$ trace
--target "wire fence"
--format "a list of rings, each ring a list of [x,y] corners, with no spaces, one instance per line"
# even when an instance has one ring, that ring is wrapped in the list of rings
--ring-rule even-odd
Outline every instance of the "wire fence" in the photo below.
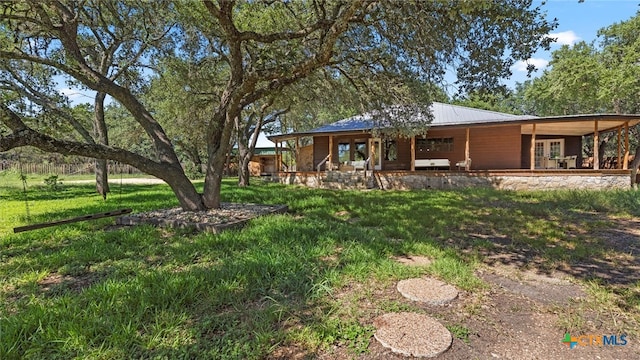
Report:
[[[48,175],[52,174],[57,175],[86,175],[95,173],[95,163],[89,163],[67,164],[43,163],[23,163],[8,161],[0,161],[0,171],[8,171],[21,172],[25,174]],[[141,174],[142,172],[134,167],[124,164],[110,162],[108,165],[109,174]]]

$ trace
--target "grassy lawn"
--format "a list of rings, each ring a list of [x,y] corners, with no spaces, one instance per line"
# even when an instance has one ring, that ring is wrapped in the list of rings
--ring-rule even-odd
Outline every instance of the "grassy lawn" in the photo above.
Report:
[[[475,274],[491,253],[525,251],[528,261],[523,266],[539,272],[568,268],[594,258],[624,258],[625,249],[613,249],[592,234],[613,226],[610,220],[640,217],[640,193],[632,191],[600,192],[502,192],[485,189],[453,191],[326,191],[258,182],[246,189],[235,188],[235,179],[224,180],[223,201],[289,205],[290,213],[257,218],[243,229],[215,235],[170,231],[146,226],[110,230],[111,218],[13,234],[12,227],[129,207],[135,212],[178,206],[167,185],[115,185],[107,202],[97,195],[92,184],[63,185],[57,190],[42,184],[42,178],[28,178],[28,216],[21,182],[15,174],[0,174],[0,359],[87,358],[264,358],[281,346],[295,346],[311,353],[336,345],[349,348],[354,356],[366,350],[374,330],[367,319],[384,312],[414,308],[410,303],[377,299],[372,289],[384,287],[404,278],[424,275],[425,269],[403,266],[390,257],[407,254],[428,256],[434,261],[425,271],[470,293],[479,292],[486,286]],[[605,315],[615,313],[619,327],[631,333],[640,323],[640,282],[616,284],[582,274],[572,274],[591,291],[581,309]],[[568,311],[558,328],[581,330],[580,314]],[[456,323],[449,328],[456,334],[469,331]]]

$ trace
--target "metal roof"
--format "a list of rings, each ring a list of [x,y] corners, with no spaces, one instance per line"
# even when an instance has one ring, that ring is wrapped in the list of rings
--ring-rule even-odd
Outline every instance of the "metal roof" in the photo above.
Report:
[[[625,121],[630,120],[630,125],[634,125],[640,122],[640,115],[597,114],[541,117],[526,115],[516,115],[449,104],[434,102],[430,107],[432,117],[429,127],[449,127],[487,125],[498,125],[506,123],[518,123],[523,125],[523,133],[527,133],[527,127],[531,127],[533,122],[541,124],[537,132],[543,134],[549,132],[544,130],[548,123],[565,123],[563,133],[578,135],[583,135],[593,131],[593,125],[587,121],[600,120],[608,120],[609,124],[605,126],[601,125],[598,128],[599,132],[621,126]],[[381,129],[385,128],[385,116],[394,116],[394,111],[388,112],[366,113],[348,118],[307,131],[269,136],[270,139],[284,139],[299,136],[309,136],[317,134],[327,133],[367,132],[377,127]],[[420,111],[411,113],[410,119],[402,119],[406,123],[416,122],[424,123],[429,121],[429,115]],[[387,121],[387,128],[393,126],[392,123],[399,123],[397,118],[393,121]],[[408,114],[408,112],[395,112],[401,116]]]
[[[435,102],[429,107],[433,116],[430,126],[464,125],[491,122],[501,122],[536,118],[532,116],[527,116],[515,115],[448,104]],[[380,113],[366,113],[348,118],[307,131],[298,133],[307,135],[308,134],[365,131],[371,130],[377,125],[374,116],[380,116]],[[413,115],[411,121],[428,122],[429,116],[423,113],[419,113]],[[384,123],[384,119],[378,119],[378,128]],[[297,133],[285,134],[288,135],[294,135]],[[274,138],[280,136],[275,134]]]
[[[256,147],[254,151],[254,156],[275,156],[276,154],[276,148],[274,147]]]

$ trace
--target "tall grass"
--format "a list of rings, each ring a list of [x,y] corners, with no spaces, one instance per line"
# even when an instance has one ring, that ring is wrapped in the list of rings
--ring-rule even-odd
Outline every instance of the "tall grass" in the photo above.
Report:
[[[218,235],[159,229],[146,226],[109,230],[112,219],[84,222],[18,234],[10,232],[16,226],[130,206],[135,212],[177,206],[177,202],[166,185],[127,185],[104,201],[89,185],[67,185],[56,191],[40,185],[28,188],[30,218],[26,214],[21,183],[0,174],[0,359],[90,358],[263,358],[280,346],[291,345],[312,353],[332,344],[344,344],[355,354],[366,350],[373,329],[367,324],[372,312],[344,299],[365,299],[385,309],[407,306],[379,299],[360,284],[392,287],[396,280],[429,273],[470,292],[483,286],[473,273],[487,252],[509,251],[524,247],[549,265],[602,254],[607,249],[585,245],[564,231],[568,222],[577,228],[591,226],[590,213],[620,216],[640,216],[637,192],[579,192],[521,193],[476,189],[454,191],[372,192],[316,190],[261,183],[247,188],[236,188],[232,179],[223,181],[223,201],[289,205],[290,213],[257,218],[240,231],[229,231]],[[391,256],[405,254],[424,255],[435,259],[428,268],[410,268],[392,261]],[[610,295],[619,298],[638,296],[632,285],[626,293]]]

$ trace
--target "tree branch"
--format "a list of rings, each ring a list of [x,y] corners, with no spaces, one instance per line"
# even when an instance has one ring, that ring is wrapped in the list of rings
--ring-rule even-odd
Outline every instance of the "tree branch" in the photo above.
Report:
[[[9,127],[13,131],[10,135],[0,137],[0,152],[4,152],[19,147],[28,146],[32,146],[47,152],[59,153],[65,155],[73,155],[96,158],[97,159],[107,159],[129,164],[146,173],[152,174],[157,176],[165,171],[168,164],[160,162],[156,162],[150,159],[126,150],[94,143],[90,144],[71,141],[58,140],[47,135],[41,133],[30,128],[21,120],[19,116],[9,109],[6,105],[2,104],[0,107],[1,112],[0,117],[0,121]]]

